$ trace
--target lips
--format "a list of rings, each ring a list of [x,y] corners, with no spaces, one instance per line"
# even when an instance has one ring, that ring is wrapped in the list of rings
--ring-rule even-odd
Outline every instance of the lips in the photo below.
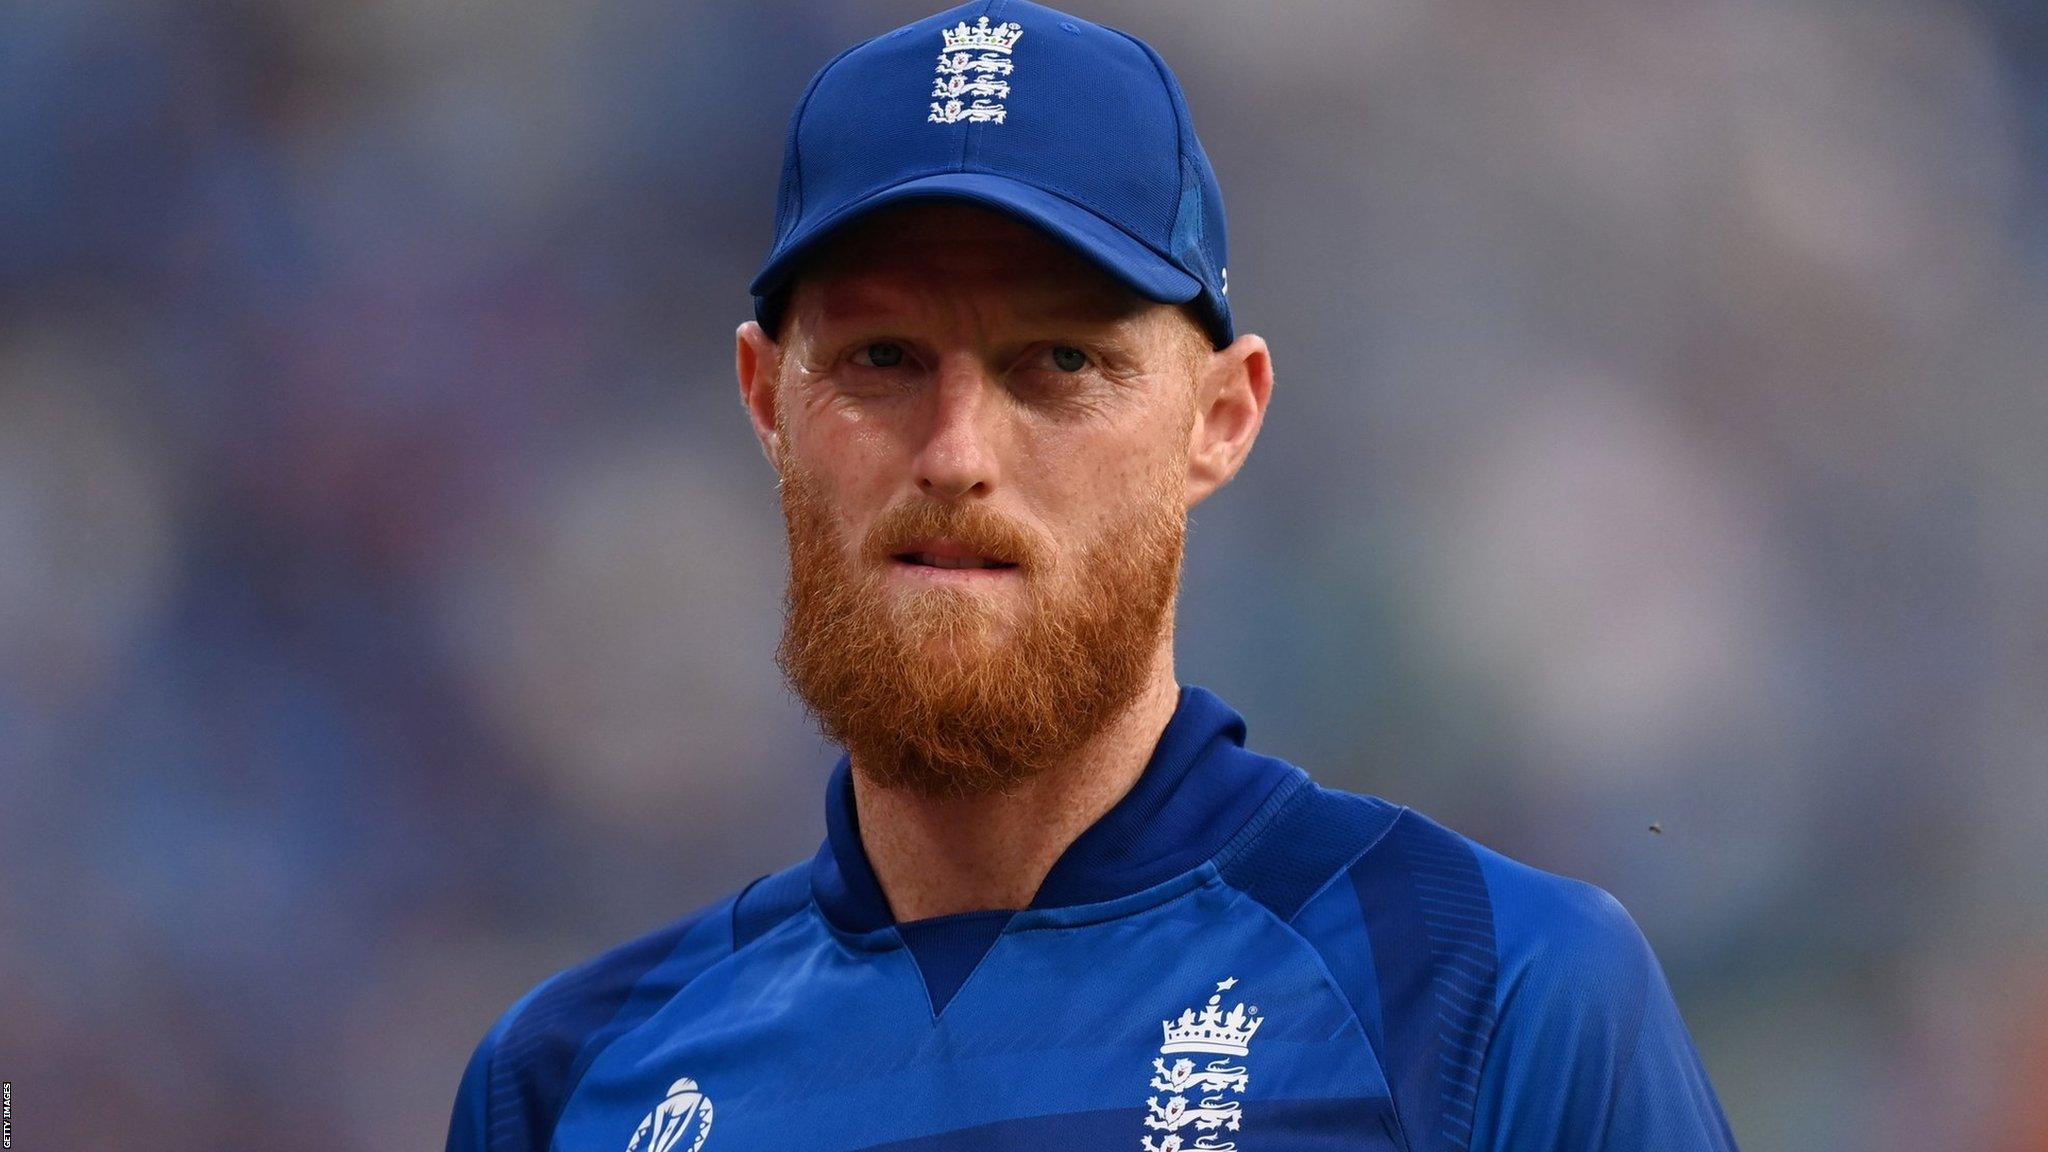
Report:
[[[948,557],[921,552],[900,555],[898,559],[914,564],[945,569],[995,569],[1016,567],[1012,564],[976,557]]]
[[[1007,569],[1017,567],[1015,563],[997,556],[984,555],[949,540],[914,541],[911,547],[894,554],[896,561],[917,566],[949,570],[978,569]]]

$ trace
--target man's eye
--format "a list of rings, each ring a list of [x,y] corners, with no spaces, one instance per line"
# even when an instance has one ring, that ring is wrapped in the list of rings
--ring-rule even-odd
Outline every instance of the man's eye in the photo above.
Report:
[[[1070,373],[1080,371],[1088,364],[1088,356],[1079,349],[1069,346],[1056,346],[1051,349],[1051,360],[1060,371]]]
[[[904,356],[904,351],[901,345],[888,342],[876,342],[865,346],[855,354],[855,361],[863,366],[878,368],[892,368],[900,365]]]

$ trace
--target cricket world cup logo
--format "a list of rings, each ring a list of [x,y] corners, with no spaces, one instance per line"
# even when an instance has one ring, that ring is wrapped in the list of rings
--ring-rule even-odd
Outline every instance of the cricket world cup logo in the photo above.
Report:
[[[626,1148],[626,1152],[699,1152],[708,1137],[713,1117],[712,1103],[693,1079],[683,1078],[672,1083],[665,1099],[641,1121]]]

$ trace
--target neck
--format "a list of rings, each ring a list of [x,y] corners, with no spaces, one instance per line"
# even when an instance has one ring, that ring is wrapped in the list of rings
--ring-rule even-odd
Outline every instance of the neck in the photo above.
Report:
[[[938,798],[873,784],[854,762],[852,776],[863,848],[897,922],[905,922],[965,912],[1026,907],[1063,851],[1135,786],[1175,709],[1179,693],[1169,645],[1164,645],[1145,686],[1129,706],[1066,759],[1009,792],[964,798]]]

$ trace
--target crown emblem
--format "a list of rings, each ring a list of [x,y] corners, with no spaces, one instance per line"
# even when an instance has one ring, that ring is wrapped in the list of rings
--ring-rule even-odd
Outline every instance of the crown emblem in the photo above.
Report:
[[[953,28],[941,30],[946,52],[986,50],[1007,53],[1012,50],[1024,32],[1022,26],[1014,21],[992,26],[984,14],[972,27],[963,20]]]
[[[1229,1059],[1248,1056],[1249,1041],[1264,1021],[1256,1008],[1239,1003],[1225,1012],[1221,997],[1239,982],[1234,976],[1218,982],[1203,1009],[1187,1008],[1177,1020],[1162,1021],[1165,1042],[1152,1062],[1154,1074],[1148,1084],[1159,1094],[1148,1097],[1143,1124],[1161,1136],[1142,1135],[1142,1152],[1236,1152],[1238,1144],[1224,1133],[1239,1133],[1244,1119],[1241,1097],[1249,1087],[1248,1068]],[[1219,1057],[1200,1063],[1183,1055],[1170,1064],[1162,1057],[1178,1053],[1205,1053]],[[1192,1143],[1187,1142],[1182,1129],[1193,1129]]]
[[[1190,1007],[1176,1020],[1162,1021],[1165,1042],[1159,1047],[1162,1053],[1200,1052],[1240,1056],[1248,1055],[1249,1041],[1264,1021],[1255,1006],[1249,1009],[1241,1002],[1226,1011],[1221,1008],[1222,993],[1235,984],[1235,978],[1221,981],[1200,1012]]]
[[[963,20],[952,29],[941,29],[945,49],[939,54],[930,95],[928,122],[944,124],[968,122],[1004,124],[1008,112],[1004,102],[1012,90],[1008,78],[1016,67],[1010,53],[1025,31],[1016,21],[992,26],[984,15],[972,27]]]

